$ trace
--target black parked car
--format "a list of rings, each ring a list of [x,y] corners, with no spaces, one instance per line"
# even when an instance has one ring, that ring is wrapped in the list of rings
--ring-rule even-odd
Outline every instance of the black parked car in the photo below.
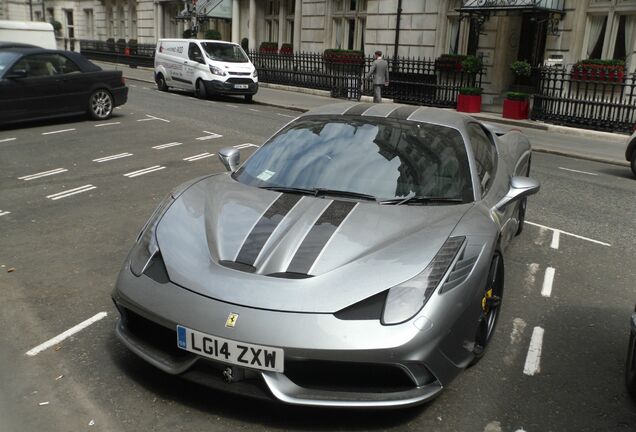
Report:
[[[22,121],[75,115],[88,113],[94,119],[103,120],[109,118],[115,106],[123,105],[127,100],[128,89],[125,84],[121,71],[105,71],[76,52],[52,50],[34,47],[14,46],[0,47],[0,124],[7,124]]]

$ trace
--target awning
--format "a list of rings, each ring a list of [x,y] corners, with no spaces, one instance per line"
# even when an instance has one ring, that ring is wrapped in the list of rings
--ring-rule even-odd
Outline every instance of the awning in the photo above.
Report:
[[[232,0],[198,0],[196,3],[196,9],[197,15],[202,16],[206,16],[212,18],[219,18],[232,19]]]
[[[470,13],[494,11],[524,11],[547,12],[556,12],[562,14],[564,13],[564,6],[565,0],[464,0],[462,7],[457,10],[466,13]]]

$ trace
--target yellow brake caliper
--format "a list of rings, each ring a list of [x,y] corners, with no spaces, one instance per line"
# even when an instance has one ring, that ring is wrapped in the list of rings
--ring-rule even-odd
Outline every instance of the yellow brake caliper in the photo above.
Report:
[[[492,298],[493,296],[493,290],[491,287],[484,295],[482,299],[481,305],[484,312],[484,314],[488,314],[489,311],[488,300]]]

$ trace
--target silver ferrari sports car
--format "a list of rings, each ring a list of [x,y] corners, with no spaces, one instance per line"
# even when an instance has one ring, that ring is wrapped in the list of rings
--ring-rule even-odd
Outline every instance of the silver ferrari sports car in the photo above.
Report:
[[[505,246],[523,227],[527,196],[537,192],[540,184],[528,177],[532,152],[527,138],[519,132],[504,132],[457,113],[433,108],[387,104],[341,103],[317,108],[288,123],[239,166],[238,149],[223,149],[219,155],[230,172],[213,174],[180,185],[161,203],[142,230],[120,273],[112,297],[121,316],[115,330],[123,345],[159,369],[216,389],[301,405],[351,407],[399,407],[425,402],[437,396],[464,368],[479,361],[494,333],[504,293]]]

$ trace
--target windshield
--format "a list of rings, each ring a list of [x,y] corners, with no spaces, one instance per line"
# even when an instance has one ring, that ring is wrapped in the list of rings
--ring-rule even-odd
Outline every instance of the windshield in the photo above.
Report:
[[[210,59],[218,61],[242,63],[249,62],[247,57],[241,48],[237,45],[222,43],[218,43],[202,42],[201,44],[204,50]]]
[[[14,61],[19,55],[13,52],[1,52],[0,50],[0,77],[6,70]]]
[[[463,139],[457,130],[431,124],[358,117],[308,117],[292,123],[280,132],[250,157],[234,176],[238,182],[258,187],[273,188],[324,189],[370,195],[380,200],[419,196],[455,199],[465,202],[472,202],[473,198],[469,167]]]

